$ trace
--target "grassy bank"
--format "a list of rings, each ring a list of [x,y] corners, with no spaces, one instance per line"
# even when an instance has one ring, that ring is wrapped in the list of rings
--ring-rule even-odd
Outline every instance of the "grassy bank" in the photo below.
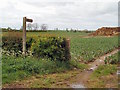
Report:
[[[3,55],[2,58],[2,74],[3,84],[8,83],[10,83],[17,80],[21,80],[27,77],[38,74],[41,75],[49,74],[51,73],[55,73],[64,72],[72,69],[75,68],[73,67],[78,68],[82,70],[87,67],[86,66],[86,65],[78,63],[79,62],[76,62],[73,60],[65,62],[56,61],[52,61],[47,59],[40,59],[32,57],[25,57],[27,58],[19,57],[9,56]]]
[[[117,87],[118,83],[118,78],[116,72],[117,74],[117,65],[102,65],[98,67],[92,74],[90,80],[88,80],[88,87],[91,88],[112,88],[110,87],[114,88],[117,88],[118,86]]]

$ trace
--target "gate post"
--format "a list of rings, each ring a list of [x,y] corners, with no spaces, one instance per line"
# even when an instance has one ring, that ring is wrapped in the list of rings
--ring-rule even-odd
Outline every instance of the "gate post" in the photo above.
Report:
[[[66,49],[66,59],[69,60],[71,59],[70,50],[70,39],[67,38],[66,41],[66,47],[65,45]]]

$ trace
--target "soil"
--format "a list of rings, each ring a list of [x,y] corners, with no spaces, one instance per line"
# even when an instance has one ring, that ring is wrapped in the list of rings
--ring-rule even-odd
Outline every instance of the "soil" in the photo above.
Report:
[[[99,36],[97,35],[106,36],[110,36],[119,35],[120,31],[120,27],[104,27],[100,28],[91,34],[88,35],[93,36]]]

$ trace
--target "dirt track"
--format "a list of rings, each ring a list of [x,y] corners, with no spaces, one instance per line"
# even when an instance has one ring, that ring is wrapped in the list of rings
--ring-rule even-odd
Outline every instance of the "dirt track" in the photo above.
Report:
[[[71,82],[70,85],[72,88],[83,88],[87,87],[86,83],[89,81],[87,80],[91,77],[89,77],[92,73],[99,65],[103,65],[104,63],[105,58],[114,54],[118,52],[118,49],[115,50],[109,53],[104,55],[97,59],[95,61],[88,64],[89,66],[89,68],[83,72],[81,74],[81,72],[75,77],[71,79],[72,81],[71,80],[72,84]]]

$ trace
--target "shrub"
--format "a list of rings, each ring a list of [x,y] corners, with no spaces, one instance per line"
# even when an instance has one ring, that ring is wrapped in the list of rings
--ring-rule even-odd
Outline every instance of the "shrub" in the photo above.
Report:
[[[2,49],[5,51],[7,51],[11,54],[15,53],[14,54],[14,55],[18,55],[22,54],[22,37],[18,37],[14,36],[10,37],[9,36],[6,36],[2,37]],[[32,38],[27,38],[26,43],[26,47],[27,53],[32,44],[33,40]]]
[[[10,52],[10,53],[12,52],[19,53],[17,52],[22,51],[22,33],[20,32],[11,32],[13,31],[9,32],[11,31],[8,32],[4,35],[3,33],[2,40],[2,49]]]
[[[37,40],[35,40],[32,44],[31,49],[33,56],[45,58],[50,58],[52,60],[58,60],[63,61],[71,59],[70,58],[70,52],[67,44],[67,40],[65,38],[57,37],[39,37],[41,38],[37,38]]]
[[[6,37],[2,37],[2,48],[7,51],[14,51],[15,52],[22,51],[22,38],[18,37],[10,37],[4,36]]]
[[[42,37],[38,36],[36,37],[27,37],[26,44],[26,49],[27,55],[31,55],[31,53],[29,53],[29,51],[32,52],[32,55],[37,57],[46,58],[50,58],[52,60],[58,60],[62,61],[69,60],[70,58],[70,53],[68,45],[69,41],[68,43],[67,40],[65,38],[57,37]],[[11,54],[17,56],[22,54],[22,39],[21,35],[17,34],[19,35],[17,37],[16,34],[12,36],[9,34],[7,35],[2,37],[2,45],[3,51],[5,51],[9,52],[10,56]]]

